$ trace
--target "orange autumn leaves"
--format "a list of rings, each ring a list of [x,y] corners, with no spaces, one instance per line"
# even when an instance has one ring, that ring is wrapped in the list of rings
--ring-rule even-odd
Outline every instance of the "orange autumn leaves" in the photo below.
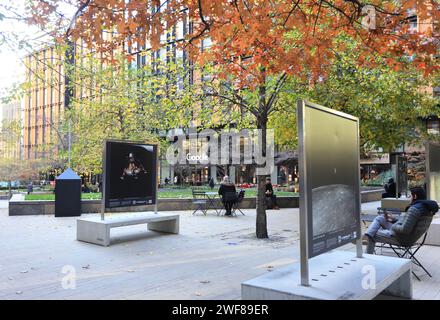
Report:
[[[292,74],[312,80],[326,73],[328,63],[339,50],[344,50],[344,44],[335,38],[343,36],[353,38],[358,44],[358,50],[363,53],[358,60],[360,64],[375,64],[374,55],[379,56],[395,68],[400,68],[402,56],[412,55],[414,64],[428,74],[439,67],[432,58],[438,48],[438,24],[440,19],[437,0],[390,1],[373,0],[368,2],[375,8],[377,27],[368,31],[362,27],[363,8],[358,0],[294,0],[290,1],[236,0],[92,0],[79,17],[72,35],[77,38],[82,38],[91,46],[104,53],[109,53],[127,43],[131,46],[144,46],[155,50],[173,41],[174,28],[180,23],[191,21],[190,25],[186,23],[186,37],[175,45],[186,50],[194,62],[215,64],[221,77],[232,76],[239,87],[254,87],[265,81],[266,75],[284,73]],[[409,32],[408,14],[412,10],[416,13],[424,27],[418,32]],[[209,50],[201,50],[203,40],[209,38],[212,43]],[[63,0],[51,0],[44,3],[55,3]],[[49,15],[45,11],[40,10],[38,14]],[[78,4],[86,1],[78,0]]]

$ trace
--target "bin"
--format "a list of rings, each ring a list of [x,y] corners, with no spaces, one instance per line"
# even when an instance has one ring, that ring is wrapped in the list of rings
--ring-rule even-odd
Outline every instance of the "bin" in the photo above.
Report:
[[[55,217],[66,217],[81,216],[81,179],[72,169],[68,168],[68,169],[56,178],[55,191]]]

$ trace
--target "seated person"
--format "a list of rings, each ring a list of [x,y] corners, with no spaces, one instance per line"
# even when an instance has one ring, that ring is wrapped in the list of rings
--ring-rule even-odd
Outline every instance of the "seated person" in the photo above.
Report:
[[[395,183],[393,178],[388,179],[388,183],[384,185],[385,190],[386,192],[382,194],[382,198],[395,198],[396,196],[396,183]],[[398,197],[399,199],[401,195],[401,194],[399,192]]]
[[[234,184],[230,181],[228,175],[224,176],[219,188],[218,192],[221,197],[221,199],[226,211],[225,215],[227,216],[231,216],[232,212],[232,207],[235,202],[237,199],[236,189]]]
[[[32,193],[33,191],[33,186],[32,182],[29,182],[28,186],[27,187],[27,193],[28,195]]]
[[[274,195],[273,187],[271,183],[271,179],[272,178],[268,177],[266,179],[265,191],[266,199],[266,203],[268,203],[272,205],[268,205],[268,209],[272,209],[278,210],[279,208],[277,204],[277,199],[275,193]]]
[[[90,189],[86,183],[85,182],[82,186],[82,192],[85,193],[90,193]]]
[[[215,186],[214,178],[212,176],[209,180],[209,183],[208,184],[211,189],[212,190]]]
[[[405,241],[412,233],[420,217],[435,214],[439,209],[438,204],[434,201],[426,200],[426,195],[424,189],[421,187],[414,187],[410,189],[411,197],[411,203],[405,210],[407,213],[402,217],[397,220],[386,214],[377,216],[373,221],[369,227],[363,238],[363,242],[367,245],[366,253],[373,254],[375,245],[375,237],[378,236],[385,238],[394,238],[398,241]]]

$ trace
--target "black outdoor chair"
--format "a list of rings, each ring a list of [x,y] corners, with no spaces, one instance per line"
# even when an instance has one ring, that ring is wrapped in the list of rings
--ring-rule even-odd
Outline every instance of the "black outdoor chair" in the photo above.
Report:
[[[422,268],[430,278],[432,276],[429,272],[415,256],[420,249],[424,244],[427,236],[427,232],[429,228],[432,221],[432,215],[430,216],[424,216],[420,218],[414,228],[413,232],[406,242],[401,242],[395,238],[390,238],[382,237],[378,235],[375,238],[376,243],[380,243],[380,245],[375,248],[382,249],[388,248],[392,250],[399,258],[404,258],[411,259],[412,263]],[[420,281],[420,278],[412,271],[415,277]],[[376,255],[378,250],[375,250]],[[422,241],[418,242],[420,238]]]
[[[192,214],[193,216],[197,211],[201,211],[205,216],[207,212],[208,200],[206,199],[206,195],[204,191],[200,191],[193,189],[192,190],[193,199],[192,202],[196,207]]]
[[[237,198],[233,205],[232,210],[232,215],[236,215],[236,211],[238,210],[243,215],[245,215],[241,209],[240,208],[240,204],[241,204],[243,200],[245,195],[245,191],[244,190],[240,190],[238,194]]]
[[[231,214],[232,214],[234,209],[234,205],[238,198],[237,192],[235,191],[226,191],[221,197],[221,202],[222,202],[224,207],[219,211],[218,215],[220,215],[225,209],[225,204],[228,203],[232,203]]]

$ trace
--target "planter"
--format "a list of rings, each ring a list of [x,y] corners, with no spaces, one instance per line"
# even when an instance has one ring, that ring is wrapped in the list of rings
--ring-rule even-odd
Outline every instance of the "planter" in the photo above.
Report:
[[[48,200],[30,201],[19,200],[11,199],[9,202],[9,216],[26,215],[35,215],[54,214],[55,210],[55,201]],[[193,204],[191,199],[158,199],[158,211],[171,211],[194,210],[196,208]],[[81,213],[99,213],[101,210],[101,200],[81,200]],[[299,208],[299,196],[276,197],[280,208]],[[124,207],[107,209],[107,212],[135,212],[150,211],[154,210],[154,206],[148,205],[143,206]],[[367,202],[376,201],[380,200],[383,189],[363,191],[361,193],[361,202]],[[244,198],[244,199],[240,207],[243,209],[251,209],[256,207],[256,198]]]
[[[55,210],[55,201],[49,200],[30,201],[18,200],[11,200],[9,203],[9,216],[26,215],[37,215],[54,214]],[[192,199],[158,199],[158,211],[172,211],[195,210],[196,206],[192,203]],[[99,213],[101,210],[101,200],[81,200],[81,213]],[[123,207],[107,209],[106,212],[134,212],[153,211],[155,206],[149,205],[145,205],[143,206]],[[293,196],[291,197],[277,197],[280,208],[298,208],[299,204],[299,196]],[[245,198],[240,207],[244,209],[256,208],[256,198]]]

